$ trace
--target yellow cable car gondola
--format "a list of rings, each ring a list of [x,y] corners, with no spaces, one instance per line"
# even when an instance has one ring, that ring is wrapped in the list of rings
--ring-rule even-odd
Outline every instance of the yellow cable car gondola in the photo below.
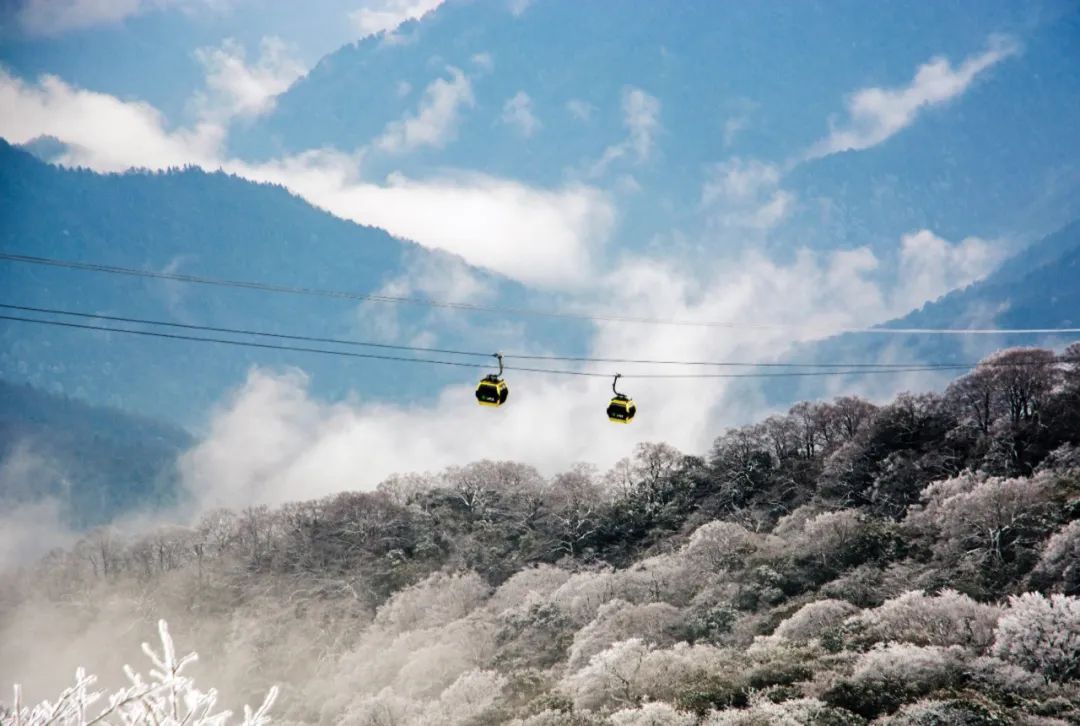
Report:
[[[480,381],[476,389],[475,396],[480,405],[499,407],[507,401],[509,393],[508,384],[501,378],[503,371],[502,353],[493,354],[499,360],[499,374],[490,374]]]
[[[628,397],[618,392],[615,387],[618,379],[622,374],[616,374],[612,386],[614,396],[611,400],[607,409],[607,414],[610,421],[617,423],[627,424],[632,421],[636,413],[636,405],[634,401]]]

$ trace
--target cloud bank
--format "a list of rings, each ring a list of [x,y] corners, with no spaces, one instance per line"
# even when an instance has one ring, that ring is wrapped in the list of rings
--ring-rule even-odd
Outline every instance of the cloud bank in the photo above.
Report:
[[[759,417],[765,407],[759,381],[744,379],[634,379],[641,368],[622,363],[617,370],[628,377],[622,386],[638,403],[640,415],[632,426],[612,426],[604,414],[615,366],[597,363],[581,370],[606,374],[598,378],[560,377],[507,371],[512,393],[509,405],[497,410],[479,408],[473,398],[474,376],[471,371],[424,403],[405,406],[363,399],[330,404],[311,397],[302,372],[255,370],[212,419],[207,437],[182,459],[184,483],[206,507],[280,503],[350,489],[371,489],[393,473],[440,469],[486,458],[521,461],[550,476],[584,460],[607,469],[639,442],[665,440],[689,453],[702,453],[724,427]],[[726,320],[741,324],[738,329],[596,323],[588,349],[593,356],[701,360],[777,360],[795,344],[841,328],[865,326],[908,310],[916,293],[933,298],[972,274],[970,264],[999,254],[994,244],[972,239],[952,244],[923,229],[905,237],[898,246],[901,274],[895,281],[884,275],[880,261],[868,248],[828,253],[800,251],[792,263],[781,265],[756,252],[714,262],[706,270],[681,268],[667,259],[632,257],[597,282],[599,298],[582,304],[602,313],[675,319]],[[862,392],[881,398],[928,382],[916,375],[863,382]],[[938,277],[927,276],[928,268],[941,267]],[[675,374],[702,370],[672,368]]]
[[[57,162],[107,172],[138,168],[161,169],[192,164],[208,169],[220,169],[254,181],[277,183],[337,216],[383,229],[422,245],[460,255],[469,263],[539,287],[561,288],[582,286],[614,225],[614,209],[607,194],[593,187],[572,182],[556,188],[540,188],[493,176],[452,170],[421,180],[395,173],[380,181],[361,180],[359,171],[366,148],[352,154],[320,149],[256,165],[224,156],[227,116],[255,112],[273,101],[266,93],[274,85],[280,86],[296,68],[281,60],[278,47],[271,45],[252,69],[226,47],[211,54],[224,111],[208,115],[188,128],[169,128],[164,117],[152,106],[72,87],[53,75],[29,84],[0,70],[0,135],[18,145],[44,135],[56,137],[67,145]],[[395,153],[447,143],[454,134],[460,110],[472,104],[472,90],[467,76],[453,68],[450,77],[437,79],[428,86],[416,112],[390,125],[376,143],[377,150]]]

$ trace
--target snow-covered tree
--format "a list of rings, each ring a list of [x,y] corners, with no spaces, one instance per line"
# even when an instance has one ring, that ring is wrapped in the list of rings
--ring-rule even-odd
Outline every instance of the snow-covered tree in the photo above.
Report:
[[[514,575],[496,589],[484,607],[495,615],[511,608],[518,608],[534,600],[549,597],[572,577],[569,571],[549,565],[541,565],[524,569]]]
[[[574,574],[552,594],[552,599],[567,615],[575,623],[580,627],[592,621],[602,605],[616,597],[617,576],[611,568],[605,568],[599,570],[578,572]]]
[[[842,510],[823,513],[807,520],[800,535],[794,539],[796,551],[817,559],[822,567],[835,567],[841,565],[849,558],[867,529],[866,517],[860,513],[852,510]]]
[[[741,525],[732,522],[717,520],[705,524],[695,530],[682,552],[684,557],[711,572],[720,572],[742,566],[747,556],[754,552],[756,545],[753,535]]]
[[[1016,546],[1031,544],[1032,530],[1038,527],[1048,499],[1048,477],[1042,474],[1027,478],[1005,479],[967,474],[928,486],[921,495],[925,503],[921,509],[913,512],[909,519],[916,526],[927,527],[940,538],[942,552],[989,562],[998,566],[1005,562],[1008,552]]]
[[[647,699],[672,701],[680,686],[718,666],[721,650],[709,646],[680,643],[669,649],[657,649],[647,645],[640,639],[635,638],[617,643],[592,658],[587,666],[563,678],[559,687],[573,702],[575,709],[594,710],[635,707]]]
[[[947,589],[935,596],[929,596],[920,590],[910,591],[885,602],[879,607],[864,611],[850,619],[846,625],[853,640],[863,643],[884,642],[904,642],[919,645],[958,645],[983,650],[993,642],[994,628],[1001,611],[997,606],[979,603],[966,595]]]
[[[692,714],[681,712],[669,704],[662,702],[649,702],[639,707],[619,710],[611,715],[609,719],[612,726],[696,726],[697,718]]]
[[[831,724],[837,726],[862,723],[861,719],[857,719],[849,714],[831,707],[819,700],[811,698],[801,698],[775,703],[765,698],[754,698],[748,709],[726,709],[722,711],[713,711],[701,722],[701,726],[806,726],[810,724]]]
[[[1045,545],[1036,569],[1041,576],[1061,584],[1066,594],[1080,594],[1080,519],[1070,522],[1049,538]]]
[[[1007,713],[992,704],[981,701],[966,699],[924,699],[905,706],[884,722],[890,726],[923,726],[927,724],[1004,724],[1011,721]]]
[[[152,724],[159,726],[226,726],[232,718],[232,712],[216,710],[217,694],[215,690],[202,691],[196,688],[192,679],[183,674],[184,669],[198,658],[194,652],[178,658],[166,623],[162,619],[159,623],[160,653],[145,642],[142,647],[154,666],[145,677],[130,667],[124,666],[129,685],[109,694],[92,688],[97,678],[81,669],[77,669],[75,684],[61,693],[55,701],[44,701],[35,706],[25,707],[20,704],[20,688],[16,686],[12,722],[20,726],[88,726],[113,723],[129,726]],[[245,706],[241,726],[263,726],[271,721],[268,714],[279,692],[275,686],[269,692],[258,709]]]
[[[995,655],[1041,675],[1048,681],[1061,682],[1080,678],[1080,598],[1058,594],[1046,596],[1036,592],[1010,597],[1008,608],[998,623],[993,649]]]
[[[376,624],[388,632],[401,632],[442,625],[462,617],[483,603],[489,592],[489,588],[476,573],[450,574],[439,572],[416,584],[397,593],[377,611]]]
[[[602,605],[596,618],[575,634],[566,667],[573,671],[585,666],[591,657],[601,652],[615,643],[633,637],[642,639],[646,643],[665,645],[673,641],[672,634],[681,614],[676,608],[665,603],[652,603],[637,605],[617,599]]]
[[[846,601],[826,598],[809,603],[779,624],[773,635],[794,641],[805,641],[817,638],[837,629],[847,618],[858,611],[857,607]]]

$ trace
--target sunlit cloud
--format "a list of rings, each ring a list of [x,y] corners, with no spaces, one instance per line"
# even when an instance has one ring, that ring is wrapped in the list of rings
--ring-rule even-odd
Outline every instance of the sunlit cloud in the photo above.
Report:
[[[521,136],[527,138],[532,136],[543,125],[534,113],[532,100],[525,91],[520,91],[504,103],[500,119],[503,123],[516,129]]]
[[[206,90],[195,98],[201,115],[209,119],[223,121],[235,117],[254,117],[270,111],[274,106],[276,97],[283,92],[298,78],[306,72],[306,67],[295,57],[294,50],[278,37],[266,37],[261,40],[259,57],[251,63],[247,61],[244,47],[234,39],[227,39],[218,46],[197,49],[195,56],[206,72]]]
[[[640,164],[650,159],[653,154],[656,136],[661,129],[660,115],[661,105],[660,100],[639,88],[628,86],[623,90],[621,104],[624,124],[627,129],[627,136],[622,142],[607,147],[599,159],[589,165],[587,174],[591,177],[598,177],[604,174],[612,164],[618,161],[629,161],[635,164]]]
[[[795,194],[780,187],[783,176],[781,169],[776,165],[753,159],[734,158],[710,167],[701,192],[701,207],[705,214],[710,227],[734,231],[753,230],[764,232],[774,227],[787,217],[794,205]]]
[[[512,180],[470,172],[446,173],[437,177],[416,179],[395,173],[378,185],[350,175],[351,158],[343,155],[316,153],[257,166],[232,161],[225,169],[250,179],[280,183],[337,216],[382,228],[395,235],[462,256],[469,263],[530,285],[553,288],[577,288],[588,281],[596,258],[612,232],[616,213],[606,193],[586,185],[570,184],[554,189],[537,188]]]
[[[408,152],[422,147],[441,148],[455,138],[462,110],[473,106],[475,102],[471,82],[461,70],[452,67],[447,69],[450,78],[439,78],[428,85],[416,111],[399,120],[391,122],[380,137],[374,142],[374,146],[385,152],[392,153]]]
[[[54,75],[42,76],[37,83],[26,83],[0,69],[0,135],[15,144],[25,143],[41,136],[53,136],[68,147],[57,161],[70,166],[84,166],[100,171],[122,171],[133,167],[156,168],[194,164],[213,167],[220,155],[226,129],[218,123],[203,121],[190,128],[169,129],[162,114],[151,105],[134,101],[123,101],[113,96],[72,87]]]
[[[807,158],[815,158],[846,150],[861,150],[880,144],[914,122],[920,113],[926,108],[946,102],[963,94],[982,73],[1005,59],[1017,54],[1020,48],[1017,42],[1005,36],[993,36],[983,52],[969,57],[956,67],[943,57],[937,57],[920,66],[911,82],[906,86],[895,88],[870,87],[854,92],[847,102],[848,119],[833,128],[828,136],[812,146],[806,154]]]
[[[417,19],[439,7],[445,0],[366,0],[362,5],[347,16],[360,37],[365,37],[383,32],[391,32],[407,20]]]

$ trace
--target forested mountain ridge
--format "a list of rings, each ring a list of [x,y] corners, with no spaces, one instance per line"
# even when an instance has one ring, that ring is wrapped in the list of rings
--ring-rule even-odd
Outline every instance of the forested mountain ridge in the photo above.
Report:
[[[126,541],[103,529],[0,589],[1,680],[40,672],[42,644],[17,637],[29,618],[53,618],[58,632],[47,663],[68,662],[79,639],[131,640],[108,623],[167,617],[179,639],[202,650],[205,679],[232,687],[232,698],[257,703],[271,682],[282,686],[277,719],[287,723],[592,725],[851,724],[1068,724],[1080,716],[1080,384],[1080,345],[1073,344],[1062,358],[1039,348],[1001,351],[940,394],[905,394],[880,407],[855,397],[795,405],[789,413],[722,433],[705,456],[685,455],[664,444],[646,444],[604,475],[579,467],[546,481],[526,465],[486,461],[432,475],[394,477],[372,493],[353,492],[283,507],[211,512],[193,527],[161,529]],[[118,665],[113,652],[96,659],[99,673]],[[80,603],[72,618],[59,615],[73,597]]]
[[[521,303],[521,287],[468,267],[462,260],[330,215],[278,186],[254,183],[223,173],[190,168],[158,172],[101,173],[51,166],[0,140],[0,247],[4,252],[215,278],[368,293],[392,284],[414,296],[430,295],[415,281],[435,274],[471,276],[477,286],[489,287],[493,296]],[[113,406],[192,426],[254,367],[297,364],[297,355],[88,333],[7,322],[0,331],[0,376],[79,396],[91,403]],[[379,324],[409,336],[424,328],[426,308],[402,305],[367,309],[360,302],[161,281],[0,261],[1,302],[171,321],[343,338],[385,338]],[[414,381],[446,382],[448,373],[371,361],[364,372],[371,380],[364,390],[367,395],[413,395]],[[356,369],[338,360],[310,356],[302,359],[316,392],[338,397],[355,388]]]
[[[0,505],[5,509],[50,498],[56,501],[65,522],[75,528],[103,525],[128,512],[167,508],[177,503],[178,474],[175,467],[177,457],[194,442],[189,433],[170,424],[111,409],[91,406],[78,400],[41,391],[27,385],[14,385],[0,380],[0,461],[5,462],[5,475],[0,477]]]
[[[901,317],[882,323],[881,328],[928,329],[976,328],[981,329],[1075,328],[1080,327],[1080,244],[1080,220],[1077,220],[1021,249],[985,278],[946,294]],[[842,334],[822,341],[797,346],[785,357],[790,360],[825,362],[856,360],[948,362],[965,363],[976,360],[999,348],[1031,344],[1031,335],[927,336],[892,336],[870,337],[864,335]],[[821,396],[825,389],[815,382],[781,384],[771,387],[770,398],[777,403]],[[1076,337],[1066,333],[1040,335],[1040,344],[1062,348]]]
[[[956,7],[905,5],[903,11],[848,4],[840,14],[818,5],[724,7],[702,0],[687,0],[675,9],[638,3],[632,12],[612,12],[608,3],[571,4],[545,1],[509,5],[501,0],[445,2],[418,21],[406,23],[390,38],[370,37],[330,53],[279,97],[276,106],[229,142],[242,158],[267,159],[318,148],[369,149],[364,164],[375,179],[393,171],[418,179],[446,168],[462,168],[550,187],[576,175],[596,184],[595,161],[626,132],[621,103],[632,88],[656,98],[657,158],[628,168],[646,192],[625,209],[628,246],[670,230],[672,218],[682,222],[693,213],[713,165],[740,158],[779,164],[802,156],[838,117],[845,98],[867,85],[886,88],[906,82],[907,76],[882,71],[898,56],[910,70],[941,56],[943,48],[977,48],[1007,27],[1025,42],[1025,51],[993,71],[947,114],[933,114],[880,147],[802,161],[785,180],[785,188],[802,200],[828,200],[829,217],[824,224],[814,204],[793,212],[771,243],[779,251],[795,243],[819,250],[867,245],[878,252],[892,248],[902,234],[926,227],[948,239],[1041,233],[1079,215],[1076,173],[1059,161],[1075,152],[1076,138],[1069,128],[1076,103],[1055,103],[1051,88],[1076,76],[1075,21],[1033,29],[1016,6],[983,7],[977,15]],[[447,142],[418,148],[409,156],[379,153],[380,136],[399,119],[415,115],[435,89],[460,91],[460,115]],[[501,118],[505,103],[523,93],[535,123],[525,135]],[[1027,66],[1043,62],[1059,69],[1053,78],[1031,75]],[[710,236],[711,249],[739,246],[741,237]],[[897,24],[922,30],[902,40],[894,31]],[[1031,113],[1039,116],[1041,134],[1031,134]],[[961,63],[962,54],[950,54],[949,62]]]

